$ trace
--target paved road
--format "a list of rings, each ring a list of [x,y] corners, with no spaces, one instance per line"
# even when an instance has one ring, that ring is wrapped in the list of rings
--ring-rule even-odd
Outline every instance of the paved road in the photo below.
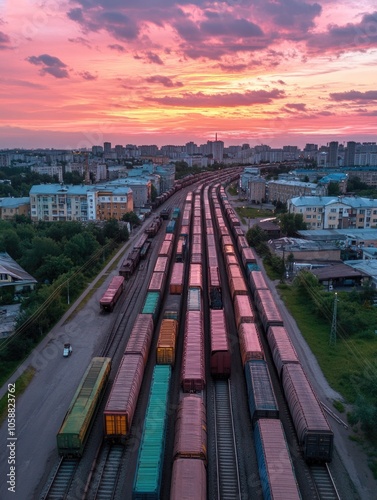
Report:
[[[56,442],[56,435],[76,389],[91,359],[98,351],[104,333],[109,328],[110,315],[99,314],[99,301],[111,278],[117,271],[108,272],[113,261],[131,247],[145,226],[142,226],[141,230],[133,234],[129,241],[118,253],[35,350],[0,390],[0,397],[8,391],[8,383],[13,383],[28,366],[35,367],[36,373],[27,390],[16,400],[16,419],[15,440],[9,440],[6,420],[0,428],[0,500],[36,500],[35,491],[42,478],[55,462],[57,457]],[[13,485],[7,483],[11,469],[12,463],[8,463],[8,458],[12,461],[11,450],[7,445],[15,441],[16,472],[16,493],[7,490]],[[63,342],[70,342],[73,347],[73,354],[68,358],[63,358]],[[79,303],[94,289],[96,290],[84,308],[78,310]],[[106,273],[110,275],[100,287],[96,289],[98,280]],[[143,225],[149,225],[149,220]]]

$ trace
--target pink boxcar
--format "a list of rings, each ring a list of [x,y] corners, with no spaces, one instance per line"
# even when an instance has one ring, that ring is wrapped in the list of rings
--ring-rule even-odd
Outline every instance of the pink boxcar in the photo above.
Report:
[[[147,291],[149,292],[152,291],[160,292],[162,294],[164,290],[166,278],[166,276],[165,272],[153,272],[149,283]]]
[[[283,326],[283,320],[277,306],[272,294],[270,290],[263,289],[259,289],[255,291],[255,298],[256,306],[259,312],[262,323],[266,333],[269,326]]]
[[[124,284],[125,278],[122,276],[114,276],[111,281],[106,291],[100,300],[100,306],[102,310],[111,312],[113,309],[124,289]]]
[[[257,327],[255,323],[241,323],[238,329],[239,338],[240,346],[240,351],[243,365],[250,360],[260,359],[264,360],[264,351],[260,340],[259,333]]]
[[[198,287],[202,288],[202,265],[200,264],[191,264],[189,270],[189,287]]]
[[[172,294],[181,294],[183,291],[184,266],[184,263],[180,262],[176,262],[173,266],[171,278],[170,280],[169,291]]]
[[[250,287],[253,293],[255,295],[255,291],[261,289],[268,290],[269,288],[262,272],[263,271],[259,271],[255,270],[256,271],[251,271],[249,277],[249,281]]]
[[[254,323],[254,315],[249,297],[248,295],[236,295],[234,298],[234,310],[237,327],[237,330],[241,323]]]
[[[142,354],[144,360],[144,364],[146,364],[148,359],[149,351],[154,330],[153,314],[138,314],[130,335],[129,339],[126,346],[124,354]]]
[[[166,272],[168,268],[168,258],[163,256],[158,256],[154,267],[154,272]]]
[[[268,329],[267,337],[268,341],[272,354],[275,366],[280,378],[283,365],[286,363],[299,363],[299,359],[286,329],[282,326],[273,326]]]
[[[194,458],[202,460],[206,463],[207,459],[207,438],[206,409],[201,397],[197,395],[184,395],[181,400],[177,410],[175,428],[175,436],[173,458]]]
[[[205,367],[204,346],[203,315],[201,311],[187,311],[186,316],[185,325],[184,344],[181,377],[181,383],[184,392],[191,392],[202,391],[205,386]]]
[[[242,255],[242,261],[244,266],[247,267],[245,266],[249,263],[256,263],[257,261],[256,254],[254,250],[250,247],[246,248],[243,248],[241,253]]]

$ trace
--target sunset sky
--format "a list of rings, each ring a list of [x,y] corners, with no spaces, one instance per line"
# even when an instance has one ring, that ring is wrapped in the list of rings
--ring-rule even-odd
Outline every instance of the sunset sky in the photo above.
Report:
[[[324,144],[332,140],[376,141],[377,130],[377,4],[371,0],[306,0],[229,0],[220,2],[200,0],[176,2],[172,0],[0,0],[0,148],[25,147],[81,148],[110,142],[114,144],[184,144],[191,140],[201,144],[218,136],[226,145],[248,143],[252,146],[263,144],[279,147],[285,144],[303,146],[308,142]]]

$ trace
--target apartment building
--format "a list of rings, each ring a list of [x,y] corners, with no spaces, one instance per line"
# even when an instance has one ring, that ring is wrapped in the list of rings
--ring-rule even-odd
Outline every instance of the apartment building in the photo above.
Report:
[[[307,223],[308,229],[343,229],[351,228],[356,229],[377,228],[377,200],[357,197],[349,197],[341,196],[337,197],[307,196],[294,197],[287,202],[289,212],[302,214],[304,222]]]
[[[131,189],[124,185],[115,186],[111,185],[82,185],[76,186],[72,185],[68,186],[61,184],[34,185],[30,191],[30,213],[33,221],[43,220],[48,221],[73,221],[102,220],[113,218],[120,220],[125,213],[133,210],[133,194]]]
[[[30,197],[23,197],[19,198],[0,198],[0,220],[8,220],[12,219],[16,215],[23,215],[29,218],[30,214]]]
[[[314,196],[325,195],[327,191],[325,186],[321,186],[317,184],[299,181],[277,180],[268,182],[267,187],[267,197],[268,201],[273,202],[279,201],[285,203],[290,199],[299,196]]]

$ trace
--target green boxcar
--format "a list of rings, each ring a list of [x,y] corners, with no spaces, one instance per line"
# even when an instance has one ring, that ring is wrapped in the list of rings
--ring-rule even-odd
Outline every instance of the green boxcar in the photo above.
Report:
[[[146,296],[146,297],[142,311],[142,314],[152,314],[153,316],[153,320],[156,321],[158,314],[159,310],[160,296],[160,292],[154,292],[156,291],[152,292],[148,292]]]
[[[158,500],[160,496],[164,456],[167,420],[167,409],[169,398],[169,392],[171,373],[171,367],[168,365],[156,365],[154,369],[149,400],[144,424],[133,488],[133,500]]]
[[[92,360],[84,375],[76,392],[72,400],[66,415],[57,435],[57,444],[59,454],[63,456],[82,456],[83,451],[89,432],[92,421],[98,405],[104,393],[110,373],[111,365],[111,358],[95,357]]]

